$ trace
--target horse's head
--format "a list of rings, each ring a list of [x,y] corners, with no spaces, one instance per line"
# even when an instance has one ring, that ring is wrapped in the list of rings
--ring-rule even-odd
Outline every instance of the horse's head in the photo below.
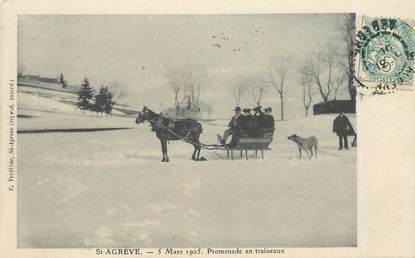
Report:
[[[138,115],[136,119],[136,124],[139,124],[144,122],[150,120],[149,114],[149,110],[145,105],[142,110],[138,113]]]

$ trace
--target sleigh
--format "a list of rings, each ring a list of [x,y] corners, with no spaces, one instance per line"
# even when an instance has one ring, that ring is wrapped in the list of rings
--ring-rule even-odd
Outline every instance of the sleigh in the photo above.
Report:
[[[241,131],[235,141],[231,142],[230,144],[226,146],[227,158],[234,159],[234,152],[239,152],[241,158],[245,153],[245,159],[248,160],[248,151],[255,151],[255,156],[258,157],[258,152],[262,153],[261,154],[261,158],[264,159],[264,151],[270,150],[269,146],[272,142],[274,133],[274,129],[267,129],[262,131],[259,135],[253,135],[245,131]]]

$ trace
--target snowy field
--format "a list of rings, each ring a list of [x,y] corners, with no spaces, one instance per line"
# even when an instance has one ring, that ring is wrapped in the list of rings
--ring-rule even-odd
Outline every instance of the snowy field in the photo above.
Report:
[[[334,115],[323,115],[297,120],[278,122],[271,151],[266,151],[264,160],[258,159],[252,155],[248,161],[237,157],[235,161],[227,160],[225,151],[202,151],[201,155],[209,161],[195,162],[190,159],[194,147],[182,142],[171,142],[168,146],[171,163],[160,163],[161,155],[160,144],[148,125],[136,125],[133,118],[102,118],[74,113],[59,105],[59,111],[47,112],[32,109],[21,100],[18,123],[19,130],[41,129],[127,127],[132,129],[72,133],[66,132],[18,134],[18,246],[27,248],[112,247],[297,247],[356,246],[357,241],[356,202],[356,149],[337,151],[337,137],[331,132]],[[321,151],[315,160],[298,160],[298,151],[295,144],[286,138],[293,133],[306,137],[317,136]],[[223,133],[225,121],[203,123],[202,143],[216,143],[216,133]],[[349,115],[351,122],[355,126],[355,115]]]
[[[81,115],[85,114],[74,106],[66,103],[68,102],[76,103],[77,99],[77,96],[73,94],[65,92],[47,90],[23,86],[19,86],[18,103],[19,110],[27,115],[32,114],[32,111],[39,111],[53,113]],[[125,114],[114,109],[112,112],[113,115],[123,115]],[[88,115],[92,116],[96,116],[96,112],[88,112]]]

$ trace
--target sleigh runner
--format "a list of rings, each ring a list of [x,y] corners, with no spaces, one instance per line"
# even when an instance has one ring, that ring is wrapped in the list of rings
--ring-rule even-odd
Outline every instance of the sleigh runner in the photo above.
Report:
[[[227,152],[227,158],[234,159],[234,151],[240,151],[240,157],[244,157],[243,156],[245,152],[245,159],[248,160],[248,151],[255,151],[255,156],[258,157],[258,151],[262,152],[261,153],[261,158],[264,159],[264,151],[270,150],[269,145],[273,142],[274,129],[268,129],[263,131],[260,135],[252,136],[246,131],[241,131],[235,140],[232,140],[230,144],[225,145],[225,149]],[[221,141],[221,137],[219,134],[218,137],[219,142]]]

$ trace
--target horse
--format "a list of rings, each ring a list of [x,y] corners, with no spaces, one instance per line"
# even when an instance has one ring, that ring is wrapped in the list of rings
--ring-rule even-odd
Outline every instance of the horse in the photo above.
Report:
[[[194,146],[194,151],[191,158],[196,161],[200,159],[201,144],[199,139],[202,132],[202,127],[200,123],[195,120],[191,119],[184,119],[175,121],[169,118],[165,117],[162,113],[158,114],[154,112],[150,109],[144,106],[142,110],[138,114],[136,120],[136,124],[144,123],[146,121],[150,122],[152,129],[156,134],[157,138],[160,140],[162,152],[162,162],[169,162],[169,157],[167,151],[167,142],[170,140],[185,140]]]

